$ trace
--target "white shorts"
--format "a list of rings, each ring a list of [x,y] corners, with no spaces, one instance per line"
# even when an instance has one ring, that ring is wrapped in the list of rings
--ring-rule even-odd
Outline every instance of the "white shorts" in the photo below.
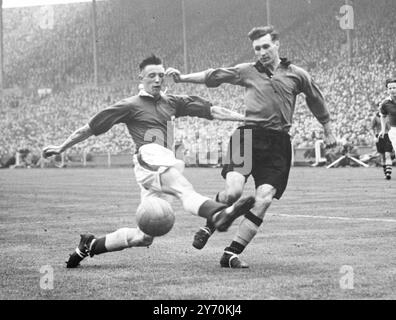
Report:
[[[391,127],[391,128],[388,133],[389,138],[392,144],[394,150],[396,150],[396,127]]]
[[[160,175],[172,166],[182,173],[184,169],[184,161],[175,158],[174,153],[170,150],[155,143],[150,143],[140,147],[138,153],[133,156],[134,169],[136,180],[141,189],[141,197],[142,201],[145,197],[152,196],[156,196],[170,201],[172,197],[163,193],[162,191]]]

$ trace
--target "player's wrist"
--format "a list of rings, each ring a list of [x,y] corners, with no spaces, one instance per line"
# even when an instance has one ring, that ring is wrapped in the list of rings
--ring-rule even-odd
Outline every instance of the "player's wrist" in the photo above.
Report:
[[[332,130],[330,122],[325,123],[323,125],[324,133],[327,135],[332,134]]]
[[[186,75],[180,74],[178,78],[178,82],[186,82]]]

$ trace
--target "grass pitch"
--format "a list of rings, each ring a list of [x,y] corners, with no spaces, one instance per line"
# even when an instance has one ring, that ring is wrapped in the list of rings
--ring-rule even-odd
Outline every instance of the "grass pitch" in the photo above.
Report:
[[[237,229],[238,221],[225,233],[215,233],[203,250],[198,251],[191,246],[193,235],[205,220],[183,212],[177,200],[173,205],[177,216],[175,226],[167,235],[157,238],[150,248],[133,248],[85,259],[79,269],[65,269],[65,262],[78,243],[80,234],[88,231],[100,236],[126,226],[135,227],[134,215],[140,196],[132,169],[56,169],[0,170],[0,299],[159,299],[163,300],[226,299],[259,300],[272,299],[396,299],[396,186],[395,181],[384,181],[381,169],[348,168],[336,169],[314,168],[292,168],[288,187],[282,199],[273,203],[258,234],[241,256],[251,267],[246,270],[220,269],[219,262],[223,249],[230,243]],[[198,192],[211,197],[224,186],[219,169],[201,169],[186,169],[185,173]],[[253,183],[249,180],[244,195],[254,192]],[[43,281],[53,270],[53,283]]]

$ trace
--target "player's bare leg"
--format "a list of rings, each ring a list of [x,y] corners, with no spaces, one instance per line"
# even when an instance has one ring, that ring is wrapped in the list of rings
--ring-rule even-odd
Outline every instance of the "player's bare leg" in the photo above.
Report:
[[[239,213],[232,207],[228,209],[226,205],[218,203],[197,193],[185,177],[175,168],[171,167],[161,175],[161,181],[162,191],[173,195],[179,198],[182,202],[184,209],[193,214],[201,216],[207,219],[213,219],[214,223],[220,222],[220,227],[228,224],[232,222],[235,216],[235,212]],[[67,268],[76,268],[84,258],[108,252],[119,251],[130,247],[149,246],[153,241],[153,237],[147,235],[137,228],[122,228],[101,238],[97,238],[91,234],[85,234],[81,235],[80,243],[76,249],[70,256],[67,262]]]
[[[225,184],[225,189],[219,192],[216,197],[216,201],[230,205],[238,200],[241,196],[242,195],[245,184],[245,177],[241,174],[237,172],[232,171],[227,173]]]
[[[183,175],[180,171],[173,167],[171,167],[163,173],[162,173],[160,177],[161,181],[161,188],[162,192],[167,193],[173,195],[179,199],[182,203],[184,210],[192,214],[200,216],[206,218],[211,218],[214,213],[226,208],[226,205],[217,203],[207,197],[205,197],[195,191],[192,185]]]
[[[221,231],[226,231],[231,223],[237,218],[244,213],[245,209],[249,210],[254,205],[254,197],[247,197],[239,200],[234,204],[230,206],[214,201],[197,193],[189,181],[175,168],[171,167],[168,170],[161,174],[161,187],[163,192],[171,194],[180,199],[185,210],[195,215],[205,218],[213,223],[215,227]]]
[[[273,186],[266,184],[259,186],[256,190],[255,205],[244,217],[240,223],[238,230],[231,243],[230,246],[226,247],[220,262],[221,267],[230,268],[248,268],[247,264],[239,259],[238,255],[242,253],[246,246],[250,243],[257,233],[263,221],[266,212],[270,206],[276,193],[276,189]]]
[[[74,268],[78,266],[83,259],[89,256],[92,257],[96,255],[108,252],[118,251],[132,247],[140,247],[144,246],[147,247],[151,245],[153,241],[153,237],[145,234],[137,228],[121,228],[112,233],[110,233],[102,237],[98,238],[91,234],[82,234],[79,245],[71,255],[66,263],[67,268]]]
[[[225,185],[225,189],[219,192],[216,196],[215,200],[218,202],[223,203],[229,206],[236,202],[242,195],[245,183],[245,177],[237,172],[228,172],[226,178]],[[206,244],[211,235],[213,234],[216,229],[209,219],[206,224],[206,225],[198,230],[194,236],[193,247],[197,249],[202,249]]]

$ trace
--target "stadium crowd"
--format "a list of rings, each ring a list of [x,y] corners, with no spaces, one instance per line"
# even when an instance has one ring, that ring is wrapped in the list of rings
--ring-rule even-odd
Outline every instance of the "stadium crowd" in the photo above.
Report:
[[[64,5],[54,6],[54,28],[44,29],[27,18],[37,8],[5,9],[5,80],[9,87],[20,88],[4,96],[0,110],[0,125],[4,130],[0,139],[0,157],[6,157],[20,149],[27,149],[39,155],[41,148],[45,145],[59,142],[77,127],[84,124],[93,113],[122,98],[137,93],[137,63],[147,54],[154,52],[162,56],[166,65],[183,69],[183,47],[180,21],[171,17],[182,10],[172,1],[136,1],[135,6],[124,0],[98,2],[98,51],[102,53],[98,57],[100,86],[93,87],[92,60],[92,32],[89,20],[91,7],[87,4],[73,4],[73,10]],[[375,146],[370,129],[370,121],[377,104],[386,96],[384,82],[396,69],[396,56],[394,43],[396,6],[393,0],[381,0],[374,2],[367,0],[354,1],[355,27],[353,31],[353,58],[347,62],[346,31],[341,29],[336,16],[343,1],[299,0],[299,7],[294,0],[273,1],[272,21],[281,32],[281,55],[309,70],[322,90],[334,121],[335,132],[342,143],[357,146]],[[265,24],[265,1],[253,0],[250,7],[240,0],[215,1],[205,0],[200,2],[186,1],[186,18],[188,25],[189,71],[197,71],[212,67],[232,65],[244,61],[252,61],[253,53],[246,35],[252,26]],[[188,118],[175,120],[176,142],[191,152],[216,149],[225,144],[237,124]],[[243,112],[242,89],[225,85],[215,89],[184,84],[175,85],[169,80],[167,89],[170,93],[199,95],[238,112]],[[319,125],[305,105],[304,99],[301,95],[297,101],[294,122],[291,132],[296,148],[312,147],[322,133]],[[134,147],[123,126],[117,126],[98,139],[88,140],[72,149],[77,153],[82,151],[119,153],[132,152]],[[50,93],[38,97],[37,88],[52,88]],[[293,2],[295,10],[291,12],[289,8]]]

